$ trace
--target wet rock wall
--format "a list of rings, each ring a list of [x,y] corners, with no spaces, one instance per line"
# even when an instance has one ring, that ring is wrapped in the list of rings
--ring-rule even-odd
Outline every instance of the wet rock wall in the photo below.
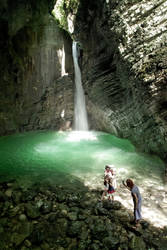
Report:
[[[75,36],[80,42],[83,49],[82,62],[82,69],[84,86],[87,97],[87,106],[92,128],[100,130],[104,130],[115,134],[118,136],[130,139],[140,150],[147,152],[156,153],[164,159],[166,155],[167,137],[166,123],[167,107],[166,103],[167,93],[167,75],[166,54],[167,56],[166,43],[167,32],[166,23],[166,1],[141,1],[137,0],[133,1],[116,1],[110,1],[86,2],[81,1],[81,3],[75,25]]]
[[[71,52],[71,39],[68,33],[59,28],[57,22],[50,14],[54,5],[52,1],[39,1],[34,2],[30,1],[25,2],[17,0],[14,4],[4,1],[0,8],[1,17],[0,22],[1,39],[0,54],[2,59],[0,65],[0,134],[2,135],[29,130],[46,129],[60,129],[69,120],[72,124],[73,110],[73,66]],[[64,115],[61,116],[62,111]]]

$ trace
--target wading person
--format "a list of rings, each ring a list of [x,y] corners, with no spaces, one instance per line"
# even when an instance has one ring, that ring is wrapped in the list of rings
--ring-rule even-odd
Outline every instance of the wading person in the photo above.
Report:
[[[112,179],[112,184],[115,190],[117,188],[116,175],[116,171],[114,167],[114,165],[106,165],[105,167],[104,176],[110,176],[108,177]]]
[[[104,188],[103,193],[101,199],[102,202],[106,196],[107,198],[108,196],[108,200],[113,201],[114,201],[114,194],[115,190],[112,183],[112,179],[107,175],[106,177],[105,175],[104,182]]]
[[[108,192],[107,190],[108,194],[108,200],[113,201],[114,201],[114,196],[115,190],[113,184],[112,178],[110,178],[108,184]]]
[[[131,179],[127,179],[125,184],[124,180],[123,182],[122,182],[125,187],[129,190],[131,191],[132,199],[133,197],[134,209],[134,213],[135,223],[136,229],[140,224],[140,220],[142,219],[141,212],[141,206],[142,200],[141,195],[139,189],[133,182]]]

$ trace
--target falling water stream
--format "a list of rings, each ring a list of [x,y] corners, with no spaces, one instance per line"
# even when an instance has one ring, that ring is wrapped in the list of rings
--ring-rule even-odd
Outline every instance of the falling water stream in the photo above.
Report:
[[[129,191],[122,187],[121,183],[122,179],[132,178],[139,187],[143,197],[143,217],[157,226],[162,226],[167,225],[167,200],[165,187],[163,181],[164,164],[158,157],[137,153],[133,145],[127,140],[120,139],[110,134],[99,132],[77,131],[67,132],[42,131],[44,132],[30,132],[0,137],[0,157],[1,161],[0,168],[0,181],[15,179],[24,187],[38,182],[42,183],[47,181],[51,184],[66,185],[70,188],[85,188],[103,190],[103,176],[105,164],[114,164],[117,170],[117,176],[118,188],[115,199],[120,201],[123,205],[132,210],[132,200]]]
[[[85,98],[83,88],[82,86],[81,73],[78,62],[77,44],[78,43],[74,41],[72,46],[73,56],[74,65],[75,77],[75,84],[76,88],[75,95],[75,101],[74,120],[75,118],[74,126],[75,130],[82,131],[87,131],[88,129],[87,111],[86,110]]]

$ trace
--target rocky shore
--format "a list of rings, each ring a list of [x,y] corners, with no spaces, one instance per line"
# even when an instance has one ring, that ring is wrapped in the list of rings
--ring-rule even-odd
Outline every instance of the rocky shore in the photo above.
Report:
[[[24,188],[15,181],[8,182],[0,182],[0,250],[48,250],[80,250],[89,249],[93,250],[108,249],[148,249],[155,250],[153,249],[165,250],[167,245],[167,227],[161,228],[156,228],[147,221],[143,220],[140,227],[136,230],[133,227],[131,222],[133,219],[132,211],[127,210],[120,202],[115,200],[112,204],[110,201],[99,202],[101,195],[101,190],[70,190],[62,186],[46,184],[34,184],[28,188]]]

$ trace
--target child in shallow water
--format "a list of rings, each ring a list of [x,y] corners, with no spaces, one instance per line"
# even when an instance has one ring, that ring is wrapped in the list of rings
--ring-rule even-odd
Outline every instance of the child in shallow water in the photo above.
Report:
[[[110,179],[112,176],[112,174],[111,167],[108,165],[105,166],[104,176],[108,176]]]
[[[102,202],[107,195],[108,199],[108,200],[112,200],[113,202],[114,198],[114,194],[115,190],[112,184],[112,178],[111,178],[107,175],[106,177],[105,175],[104,182],[104,189],[101,199]]]
[[[110,176],[108,177],[112,179],[112,184],[115,190],[117,188],[116,173],[116,171],[114,165],[106,165],[105,167],[104,176]]]
[[[108,200],[110,200],[114,201],[114,196],[115,190],[113,186],[113,183],[112,178],[110,178],[108,184],[108,192],[107,190],[108,194]]]

